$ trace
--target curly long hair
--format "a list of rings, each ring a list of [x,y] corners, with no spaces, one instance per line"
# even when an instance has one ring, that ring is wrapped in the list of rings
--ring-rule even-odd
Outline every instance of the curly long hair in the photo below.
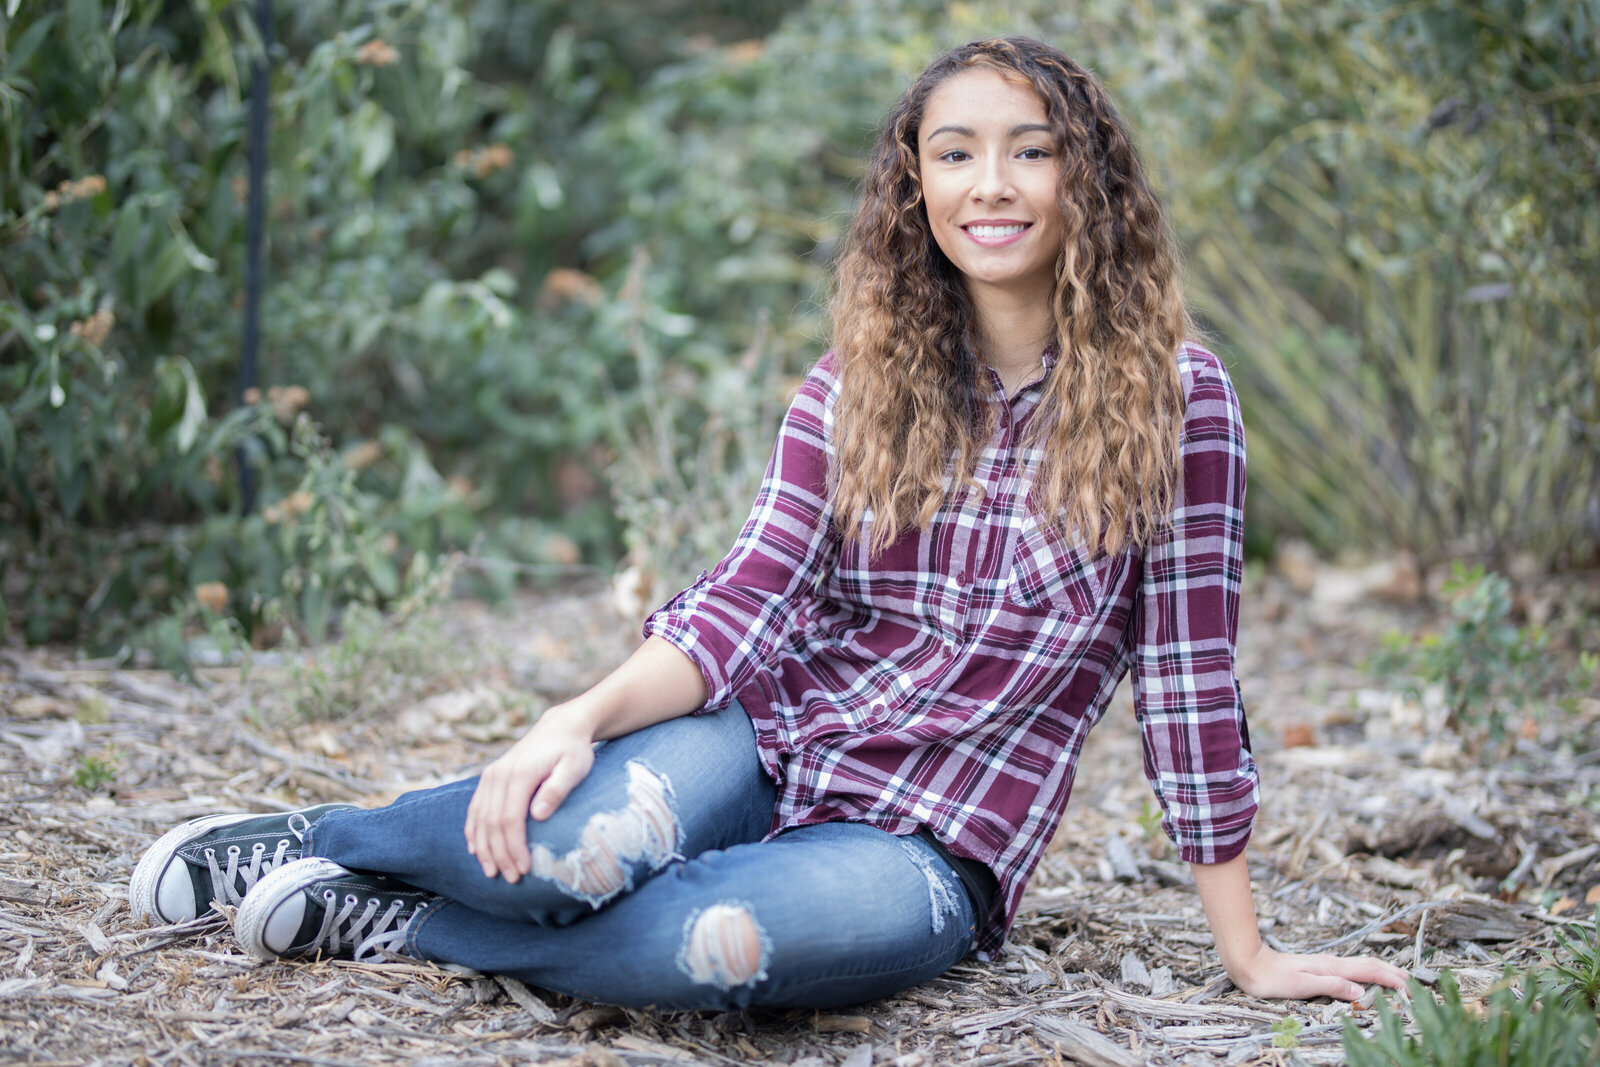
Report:
[[[938,248],[921,193],[918,136],[929,96],[944,80],[975,67],[988,66],[1031,86],[1044,105],[1061,168],[1057,199],[1064,225],[1053,297],[1056,357],[1030,436],[1043,453],[1030,501],[1044,521],[1078,531],[1087,544],[1112,553],[1157,539],[1180,491],[1180,438],[1184,398],[1176,359],[1192,327],[1183,295],[1175,241],[1134,144],[1099,82],[1066,54],[1035,39],[1008,37],[971,43],[936,58],[892,108],[871,157],[862,192],[836,271],[831,305],[833,344],[841,381],[832,490],[837,524],[846,537],[858,537],[868,514],[872,519],[871,551],[879,551],[914,526],[924,528],[949,497],[978,490],[974,466],[993,428],[993,405],[981,402],[990,380],[977,356],[976,313],[958,271]]]

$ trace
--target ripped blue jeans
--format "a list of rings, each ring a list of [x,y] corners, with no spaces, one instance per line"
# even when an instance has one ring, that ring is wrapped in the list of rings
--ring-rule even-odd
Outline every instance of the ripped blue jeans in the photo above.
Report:
[[[671,720],[600,745],[592,771],[547,822],[527,822],[533,872],[514,884],[486,877],[466,847],[463,826],[476,778],[404,795],[384,809],[332,812],[312,824],[303,855],[324,857],[353,870],[387,874],[444,898],[421,912],[406,933],[409,951],[419,958],[515,977],[538,987],[604,1003],[677,1009],[825,1008],[890,994],[934,977],[972,951],[976,921],[971,898],[946,860],[920,836],[898,837],[871,826],[841,822],[797,828],[766,842],[776,795],[759,762],[753,730],[745,711],[736,704],[721,712]]]

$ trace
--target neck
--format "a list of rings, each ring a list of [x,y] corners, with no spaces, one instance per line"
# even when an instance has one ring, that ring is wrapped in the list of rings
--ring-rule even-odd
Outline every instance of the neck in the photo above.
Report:
[[[1056,326],[1047,293],[1042,300],[1037,294],[1022,295],[1006,292],[973,292],[981,358],[998,373],[1008,393],[1033,380],[1039,372],[1043,350],[1054,339]]]

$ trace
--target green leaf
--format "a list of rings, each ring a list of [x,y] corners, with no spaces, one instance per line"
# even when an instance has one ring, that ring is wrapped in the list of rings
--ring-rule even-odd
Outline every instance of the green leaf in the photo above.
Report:
[[[15,455],[17,442],[15,426],[4,407],[0,407],[0,469],[11,467]],[[0,624],[0,633],[5,628]]]
[[[164,242],[151,264],[142,289],[142,297],[146,306],[158,300],[169,291],[190,268],[190,261],[182,242],[175,239]]]
[[[352,130],[358,146],[358,171],[362,177],[370,179],[388,160],[393,152],[395,144],[395,128],[393,118],[375,103],[368,100],[351,117]]]
[[[47,378],[49,402],[52,409],[60,409],[66,401],[66,394],[60,380],[60,369],[59,354],[53,350],[48,357],[47,368]]]
[[[182,413],[175,432],[175,440],[180,452],[188,452],[193,446],[206,419],[206,408],[199,381],[188,359],[178,359],[178,364],[185,387],[185,395]]]
[[[9,73],[14,70],[19,71],[28,61],[44,40],[57,18],[57,13],[53,12],[45,15],[24,31],[5,58],[5,65],[0,70]]]
[[[329,604],[326,591],[320,582],[307,582],[301,598],[302,621],[308,638],[313,644],[322,642],[327,633],[329,618]]]
[[[375,545],[369,544],[363,547],[362,560],[363,567],[376,590],[385,599],[392,598],[398,594],[400,585],[400,575],[392,561]]]

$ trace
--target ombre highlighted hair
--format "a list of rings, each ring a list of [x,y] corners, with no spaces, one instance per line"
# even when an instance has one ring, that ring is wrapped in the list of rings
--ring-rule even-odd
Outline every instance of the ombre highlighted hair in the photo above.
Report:
[[[1043,385],[1045,397],[1031,425],[1032,442],[1044,455],[1030,497],[1041,519],[1078,532],[1089,546],[1112,552],[1153,542],[1165,530],[1180,488],[1180,436],[1184,408],[1177,353],[1191,330],[1174,239],[1130,137],[1099,82],[1063,52],[1033,39],[1008,36],[969,44],[938,56],[892,108],[872,154],[859,201],[838,266],[831,305],[833,345],[841,376],[833,469],[835,520],[846,537],[859,537],[865,517],[872,515],[871,549],[878,551],[915,527],[925,527],[949,496],[975,491],[974,465],[993,428],[992,408],[980,396],[992,386],[977,350],[975,311],[959,273],[936,244],[922,201],[918,136],[928,98],[945,79],[984,66],[1031,86],[1043,103],[1062,170],[1056,199],[1064,223],[1053,297],[1057,358]]]

